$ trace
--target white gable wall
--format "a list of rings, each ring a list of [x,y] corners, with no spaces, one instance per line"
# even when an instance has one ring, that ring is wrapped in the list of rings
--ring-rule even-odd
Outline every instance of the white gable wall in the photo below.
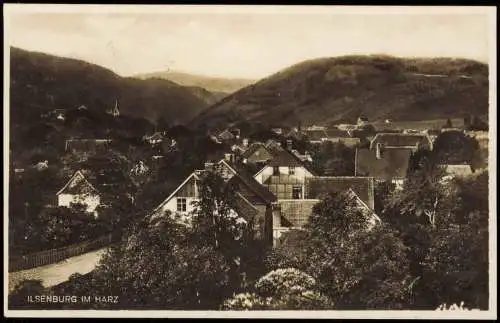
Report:
[[[58,206],[71,207],[71,203],[78,203],[87,205],[86,212],[93,213],[100,204],[100,199],[99,195],[95,194],[66,194],[62,193],[58,195]]]

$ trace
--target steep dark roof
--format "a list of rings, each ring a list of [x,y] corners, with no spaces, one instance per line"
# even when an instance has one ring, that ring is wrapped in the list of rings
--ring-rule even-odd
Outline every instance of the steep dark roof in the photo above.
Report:
[[[328,136],[325,130],[303,130],[302,133],[306,136],[308,140],[315,141],[319,141],[323,139],[321,138],[327,138]]]
[[[248,158],[254,154],[257,150],[261,148],[268,149],[263,143],[257,142],[256,143],[252,143],[242,154],[243,159],[244,158]]]
[[[327,137],[332,138],[350,138],[352,137],[349,133],[348,131],[337,129],[329,129],[327,130],[326,131]]]
[[[358,149],[356,153],[356,174],[360,176],[371,176],[377,179],[384,180],[390,180],[394,178],[405,178],[407,173],[410,158],[412,153],[411,149],[399,148],[386,148],[381,150],[381,158],[377,160],[375,150],[365,149]]]
[[[239,163],[232,163],[228,164],[236,171],[236,176],[232,180],[236,178],[240,180],[252,191],[260,197],[267,203],[271,203],[276,201],[276,196],[266,187],[257,182],[243,164]]]
[[[233,207],[236,212],[240,216],[244,218],[247,222],[251,220],[258,214],[258,210],[247,200],[240,194],[236,194]]]
[[[325,176],[321,177],[316,177],[306,178],[305,183],[305,199],[319,199],[323,194],[336,193],[348,190],[350,188],[358,195],[360,199],[372,209],[374,208],[374,185],[372,177],[328,177]]]

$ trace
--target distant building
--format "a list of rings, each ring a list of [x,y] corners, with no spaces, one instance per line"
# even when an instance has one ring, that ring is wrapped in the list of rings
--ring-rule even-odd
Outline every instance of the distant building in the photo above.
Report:
[[[245,163],[254,163],[252,164],[264,163],[273,158],[273,156],[270,149],[264,144],[259,142],[255,142],[250,145],[241,155]]]
[[[359,117],[358,117],[357,121],[357,125],[359,126],[363,126],[369,123],[368,118],[364,117],[365,116],[361,116]]]
[[[327,140],[334,143],[341,143],[348,147],[353,147],[359,145],[361,140],[357,137],[354,137],[354,134],[352,130],[343,130],[337,129],[333,128],[335,129],[330,129],[326,130]]]
[[[430,137],[426,134],[414,134],[392,133],[377,133],[374,138],[370,142],[370,149],[375,149],[377,145],[384,148],[406,148],[410,149],[414,152],[420,149],[427,149],[432,150],[433,146],[433,142]]]
[[[473,174],[473,172],[472,168],[470,164],[441,164],[437,166],[444,170],[447,175],[450,175],[454,177],[465,177],[469,176]]]
[[[281,128],[272,128],[271,131],[276,134],[278,135],[282,135],[283,133],[283,129]]]
[[[97,171],[92,171],[88,169],[80,169],[74,173],[68,181],[56,194],[58,206],[70,207],[74,204],[80,204],[85,206],[86,212],[93,213],[96,218],[98,218],[97,207],[102,206],[107,207],[111,199],[120,195],[125,194],[130,198],[134,192],[129,178],[125,177],[119,170],[113,169],[101,169]]]

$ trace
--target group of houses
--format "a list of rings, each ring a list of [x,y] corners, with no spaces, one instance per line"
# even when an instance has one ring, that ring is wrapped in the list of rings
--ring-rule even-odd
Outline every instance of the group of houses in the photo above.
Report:
[[[200,200],[201,184],[205,175],[209,172],[217,172],[234,191],[236,196],[232,209],[240,218],[254,227],[256,235],[271,245],[277,246],[280,237],[283,233],[292,229],[301,229],[312,214],[314,206],[328,193],[345,192],[352,197],[355,206],[366,215],[367,227],[375,224],[381,220],[374,212],[374,182],[373,177],[365,176],[346,176],[336,177],[318,176],[302,161],[289,151],[274,141],[270,141],[266,143],[253,143],[241,154],[228,153],[223,159],[206,163],[204,169],[193,171],[153,212],[153,217],[174,214],[189,218],[191,213],[196,210],[195,202]]]
[[[366,215],[368,228],[381,221],[374,210],[374,187],[377,182],[388,181],[394,183],[397,189],[401,189],[406,179],[411,155],[421,149],[433,150],[434,138],[428,132],[388,132],[376,133],[368,138],[369,144],[359,148],[359,138],[352,135],[355,128],[342,128],[329,129],[319,126],[312,126],[299,130],[294,128],[287,132],[281,128],[272,130],[288,138],[294,135],[301,135],[312,143],[343,142],[355,150],[354,163],[355,167],[353,176],[318,176],[309,166],[313,157],[306,152],[302,154],[294,149],[292,140],[287,140],[284,146],[272,139],[265,142],[250,142],[248,138],[242,137],[239,129],[230,128],[211,135],[212,141],[228,143],[230,148],[222,159],[206,161],[203,169],[193,170],[151,213],[152,217],[176,214],[187,220],[196,209],[195,202],[200,200],[201,184],[205,175],[215,172],[224,178],[226,184],[234,187],[235,198],[231,207],[233,211],[241,220],[252,225],[255,229],[255,233],[271,245],[276,246],[284,232],[294,229],[301,229],[311,216],[315,205],[329,193],[344,192],[354,200],[354,205]],[[98,206],[104,204],[101,195],[104,187],[109,186],[104,177],[100,178],[78,169],[57,194],[58,206],[69,206],[73,203],[81,203],[87,205],[87,211],[95,214]],[[175,141],[170,140],[165,133],[157,132],[142,139],[153,147],[166,142],[170,146],[176,146]],[[470,165],[442,165],[447,172],[459,176],[466,176],[472,172]],[[88,150],[86,141],[76,140],[67,142],[66,149],[72,151],[79,148]],[[142,173],[148,167],[142,162],[130,172]],[[107,140],[97,141],[93,146],[105,149],[109,143]],[[365,127],[368,121],[359,119],[356,128]]]

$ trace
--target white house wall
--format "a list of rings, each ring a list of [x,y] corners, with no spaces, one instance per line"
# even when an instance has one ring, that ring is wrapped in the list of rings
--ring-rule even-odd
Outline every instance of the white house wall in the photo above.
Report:
[[[94,212],[100,203],[100,197],[97,195],[87,195],[89,194],[84,195],[62,194],[58,194],[58,206],[71,207],[70,203],[79,203],[87,205],[86,211],[90,213]]]
[[[273,167],[271,166],[266,166],[261,172],[254,176],[254,177],[258,183],[263,184],[269,177],[273,175]],[[302,181],[305,181],[305,178],[313,177],[313,175],[303,167],[295,167],[294,176]],[[280,174],[289,175],[289,167],[281,167],[280,165],[279,170]]]

